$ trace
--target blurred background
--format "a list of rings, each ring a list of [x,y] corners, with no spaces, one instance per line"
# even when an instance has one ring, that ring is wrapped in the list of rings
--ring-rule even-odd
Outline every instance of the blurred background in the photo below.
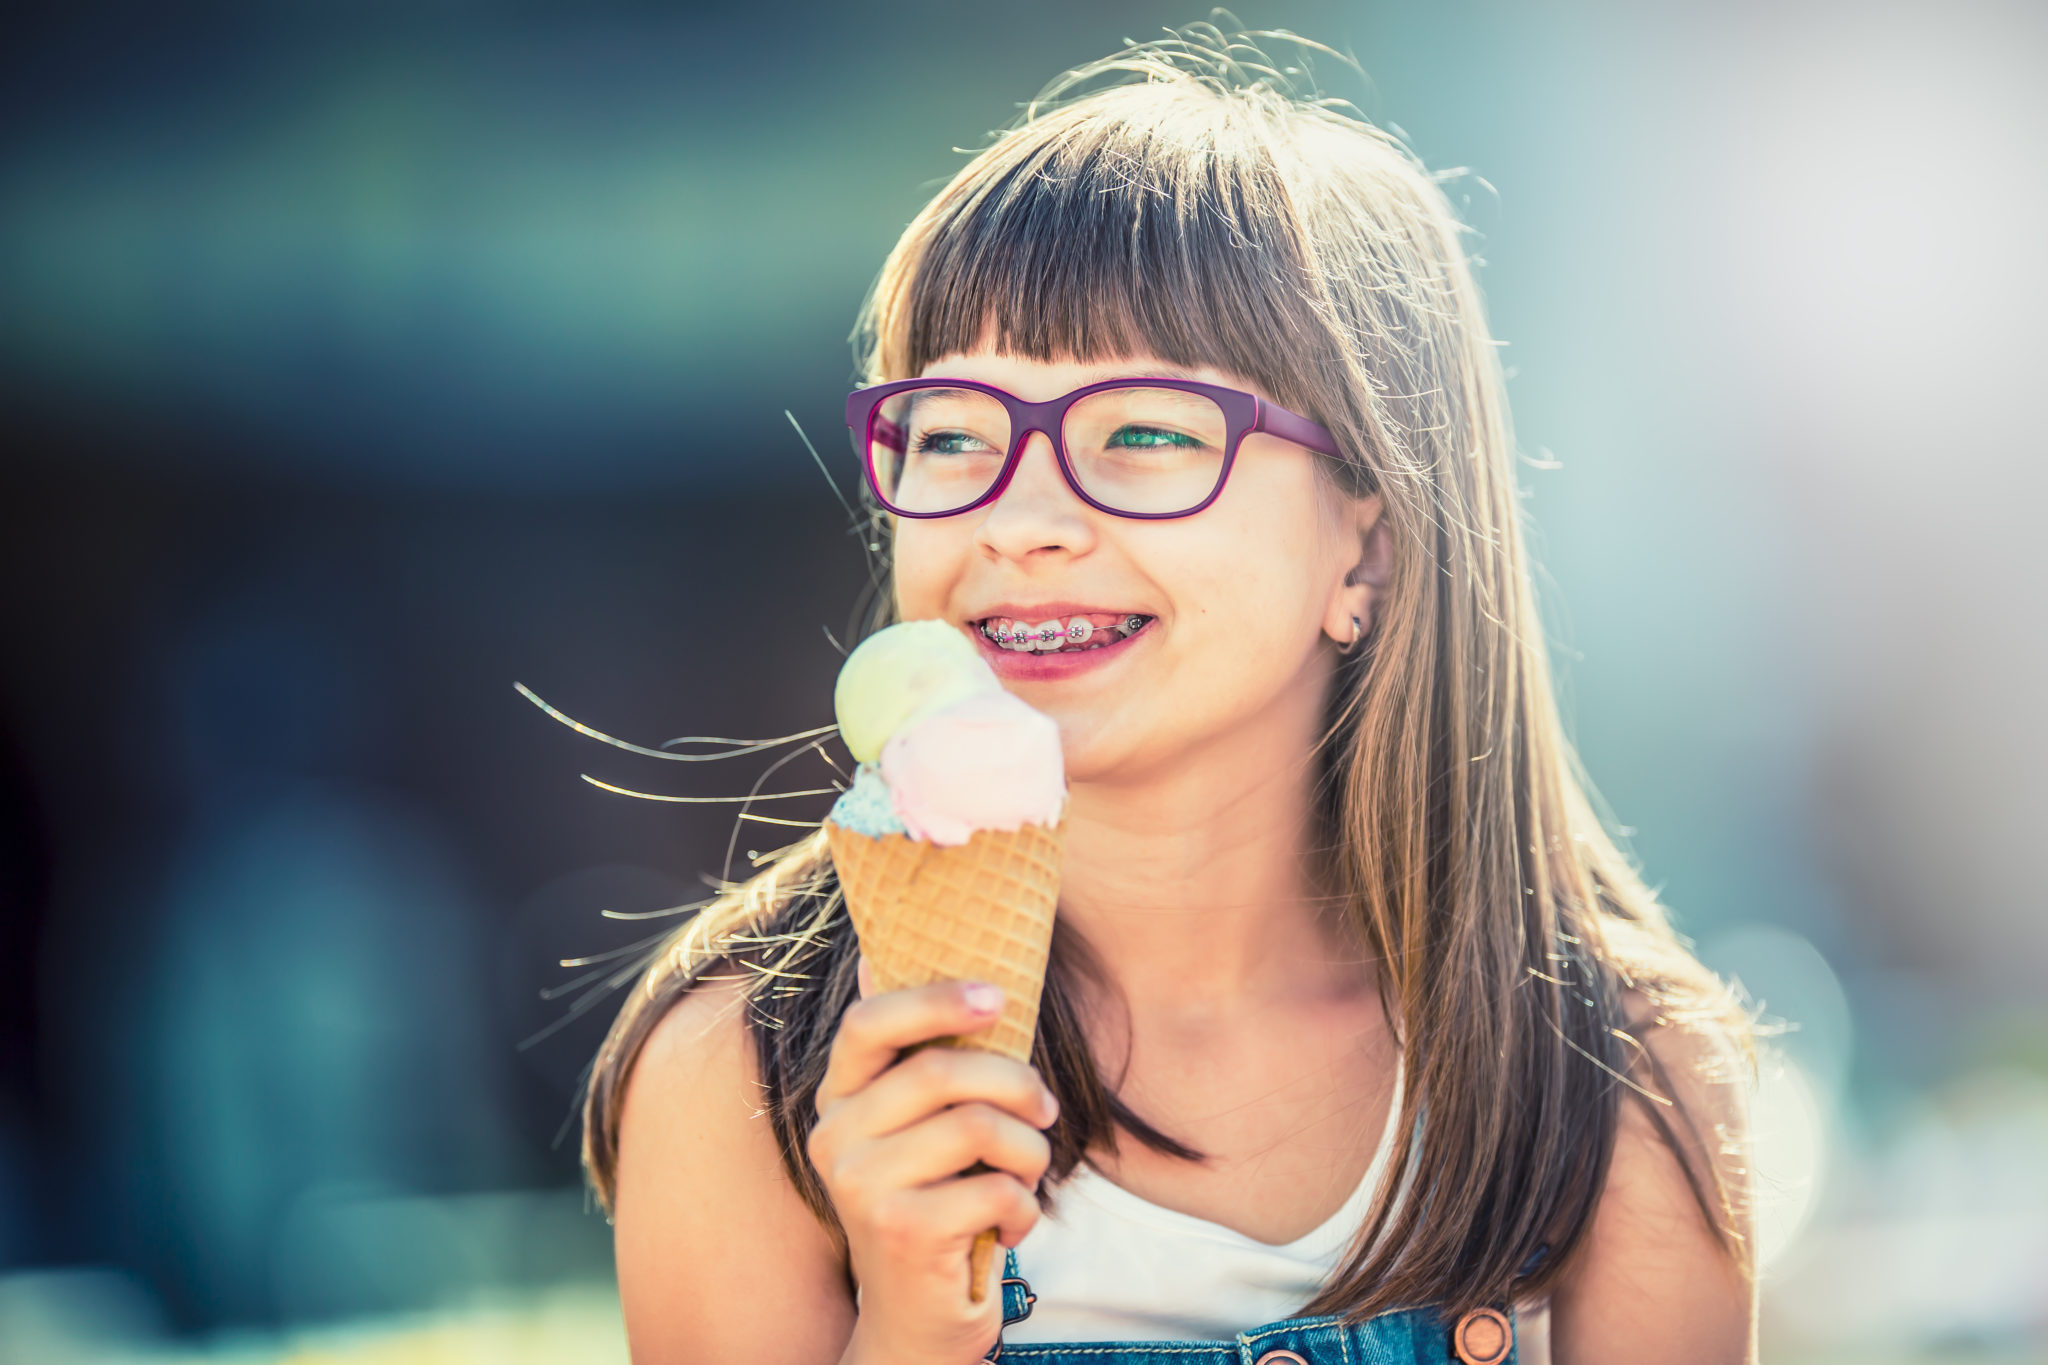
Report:
[[[11,13],[0,61],[0,1013],[0,1361],[624,1361],[606,1226],[580,1191],[573,1095],[618,997],[570,960],[620,951],[674,921],[621,919],[696,898],[706,876],[787,834],[701,806],[634,802],[578,779],[698,796],[741,791],[760,771],[636,760],[556,725],[512,684],[624,739],[778,735],[820,724],[865,560],[799,426],[843,484],[855,477],[840,418],[854,308],[896,234],[943,179],[1057,70],[1208,13],[1163,3],[663,5],[659,3],[81,4]],[[2048,1360],[2048,891],[2048,634],[2038,626],[2048,465],[2039,413],[2048,324],[2048,11],[2020,3],[1245,3],[1236,17],[1352,50],[1371,80],[1318,72],[1454,180],[1506,357],[1565,699],[1592,776],[1701,954],[1787,1024],[1759,1094],[1770,1361]]]

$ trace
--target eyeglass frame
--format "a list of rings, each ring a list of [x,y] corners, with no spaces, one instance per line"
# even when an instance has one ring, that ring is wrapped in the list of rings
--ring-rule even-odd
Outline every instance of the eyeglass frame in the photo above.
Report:
[[[1332,458],[1343,457],[1334,436],[1322,425],[1249,392],[1203,381],[1171,377],[1121,377],[1097,382],[1042,402],[1028,402],[990,383],[930,375],[857,388],[846,399],[846,421],[861,462],[864,479],[880,506],[894,515],[918,519],[935,519],[966,514],[997,500],[1012,481],[1031,433],[1046,434],[1065,482],[1083,503],[1108,515],[1145,520],[1179,519],[1204,511],[1222,494],[1244,436],[1255,431],[1271,434]],[[1198,505],[1176,512],[1132,512],[1109,506],[1086,492],[1069,461],[1061,432],[1067,411],[1076,402],[1097,392],[1125,387],[1166,388],[1202,395],[1215,402],[1224,415],[1227,433],[1222,465],[1214,488]],[[896,507],[882,492],[873,461],[873,426],[883,400],[916,388],[963,388],[985,393],[1003,403],[1011,420],[1011,445],[1000,472],[988,490],[971,503],[944,512],[913,512]]]

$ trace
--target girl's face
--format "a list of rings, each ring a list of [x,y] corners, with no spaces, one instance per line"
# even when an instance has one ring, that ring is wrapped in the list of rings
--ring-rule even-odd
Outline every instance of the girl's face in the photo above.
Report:
[[[1032,433],[1011,483],[995,503],[952,517],[895,521],[895,588],[901,620],[944,619],[973,638],[1008,687],[1060,724],[1069,779],[1081,782],[1147,778],[1204,747],[1225,752],[1279,728],[1320,727],[1337,642],[1350,640],[1354,614],[1370,625],[1370,584],[1350,583],[1377,515],[1380,500],[1348,498],[1318,470],[1316,454],[1273,435],[1246,434],[1224,490],[1210,506],[1188,517],[1150,522],[1098,512],[1079,499],[1063,479],[1048,437]],[[1260,392],[1239,377],[1209,368],[1185,369],[1142,355],[1107,364],[1051,363],[980,351],[934,360],[923,376],[983,380],[1029,401],[1043,401],[1108,378],[1174,375]],[[1057,621],[1063,629],[1087,617],[1086,647],[1052,652],[1007,649],[991,638],[998,632]]]

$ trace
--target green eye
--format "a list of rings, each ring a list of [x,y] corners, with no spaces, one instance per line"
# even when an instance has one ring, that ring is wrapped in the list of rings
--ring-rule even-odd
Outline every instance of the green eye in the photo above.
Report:
[[[1109,445],[1142,448],[1156,448],[1163,445],[1181,447],[1198,447],[1203,443],[1197,438],[1186,434],[1153,427],[1124,426],[1111,436]],[[1140,438],[1128,441],[1126,437]]]

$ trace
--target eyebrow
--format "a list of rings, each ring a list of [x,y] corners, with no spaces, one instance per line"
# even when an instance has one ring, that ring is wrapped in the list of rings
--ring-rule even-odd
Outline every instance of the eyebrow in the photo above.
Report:
[[[1112,367],[1095,371],[1086,382],[1093,383],[1116,378],[1136,378],[1167,377],[1194,380],[1199,377],[1185,368],[1174,364],[1161,364],[1140,370]]]
[[[1202,381],[1201,376],[1182,366],[1170,363],[1161,363],[1152,367],[1137,369],[1114,365],[1093,370],[1075,386],[1078,388],[1113,379],[1132,378],[1174,378],[1196,381]],[[918,378],[943,379],[971,378],[971,376],[947,375],[922,375]]]

